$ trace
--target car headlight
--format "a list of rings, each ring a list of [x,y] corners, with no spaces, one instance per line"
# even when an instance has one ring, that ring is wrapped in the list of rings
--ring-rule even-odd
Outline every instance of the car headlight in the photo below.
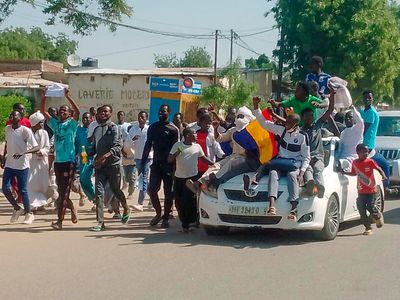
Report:
[[[205,189],[204,188],[203,193],[206,195],[210,197],[217,198],[218,198],[217,191],[217,189],[212,187],[209,187]]]

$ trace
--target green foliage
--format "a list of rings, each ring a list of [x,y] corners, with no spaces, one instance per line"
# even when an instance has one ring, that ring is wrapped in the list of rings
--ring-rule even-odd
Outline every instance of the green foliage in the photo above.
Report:
[[[60,62],[66,65],[66,60],[69,55],[75,53],[78,45],[76,41],[69,40],[65,34],[61,33],[56,36],[49,35],[45,33],[39,27],[35,27],[29,32],[22,28],[10,28],[0,32],[0,59],[45,59]]]
[[[377,97],[393,97],[394,87],[394,82],[400,71],[400,51],[395,50],[400,47],[400,31],[395,16],[387,0],[368,0],[364,1],[344,0],[278,0],[272,10],[283,35],[283,48],[282,53],[276,50],[275,55],[282,54],[283,60],[293,71],[293,76],[295,80],[303,79],[307,72],[307,68],[310,57],[314,55],[321,55],[325,61],[324,69],[329,73],[337,75],[347,80],[350,88],[357,92],[365,88],[373,88]]]
[[[245,61],[245,67],[249,69],[272,69],[275,71],[277,68],[276,64],[269,59],[265,54],[261,54],[257,59],[253,58],[247,59]]]
[[[4,141],[5,139],[5,126],[6,122],[9,118],[10,114],[11,113],[13,109],[13,105],[16,103],[21,103],[25,106],[26,110],[26,114],[29,115],[32,111],[34,103],[26,98],[20,95],[16,94],[9,94],[4,96],[0,96],[0,104],[1,102],[0,111],[0,141]]]
[[[213,103],[217,109],[226,109],[230,107],[235,107],[237,108],[244,105],[248,106],[251,105],[251,96],[256,91],[256,87],[252,84],[243,79],[240,70],[240,62],[237,61],[220,71],[219,76],[222,81],[227,80],[228,84],[228,88],[220,83],[216,85],[212,85],[203,89],[203,93],[200,101],[202,105],[206,105],[210,103]]]
[[[72,27],[74,32],[83,36],[88,35],[97,29],[101,25],[106,26],[112,31],[116,31],[116,26],[113,22],[121,21],[123,16],[131,16],[133,11],[132,9],[125,0],[44,0],[43,3],[38,3],[32,0],[24,0],[33,6],[42,9],[42,12],[49,16],[49,18],[46,23],[48,25],[54,25],[57,21]],[[0,24],[10,15],[11,15],[17,2],[16,0],[3,0],[0,6]]]
[[[212,62],[211,55],[204,49],[206,48],[192,46],[191,48],[184,52],[183,58],[179,59],[178,58],[175,52],[167,55],[162,55],[154,54],[154,64],[156,67],[163,68],[192,67],[194,68],[196,67],[200,68],[201,67],[212,67]]]

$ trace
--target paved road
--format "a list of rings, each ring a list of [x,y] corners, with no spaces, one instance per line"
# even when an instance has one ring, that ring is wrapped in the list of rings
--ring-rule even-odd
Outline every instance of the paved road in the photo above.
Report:
[[[55,216],[49,208],[45,214],[38,215],[34,224],[30,226],[8,224],[10,210],[5,200],[0,199],[0,268],[1,272],[0,289],[0,299],[103,299],[110,297],[114,299],[363,299],[400,299],[400,233],[400,201],[386,201],[386,226],[369,237],[361,236],[362,226],[355,223],[344,226],[336,240],[329,242],[316,242],[306,233],[272,231],[262,232],[238,231],[223,237],[207,237],[201,229],[190,235],[183,235],[177,232],[178,224],[175,220],[167,231],[160,229],[151,230],[147,225],[153,212],[135,213],[130,225],[124,226],[110,219],[107,232],[93,233],[86,230],[95,223],[89,204],[80,209],[80,222],[76,225],[66,222],[63,232],[55,232],[48,226]]]

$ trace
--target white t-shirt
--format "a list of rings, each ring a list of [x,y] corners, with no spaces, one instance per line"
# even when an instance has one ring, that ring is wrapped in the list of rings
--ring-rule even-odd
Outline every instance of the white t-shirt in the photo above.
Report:
[[[23,170],[30,167],[30,155],[23,155],[18,159],[14,159],[13,156],[15,154],[20,154],[28,150],[28,144],[32,147],[37,147],[38,145],[32,131],[28,127],[22,126],[14,130],[11,125],[7,125],[5,131],[6,131],[7,153],[7,157],[5,166],[12,169]]]
[[[93,137],[92,136],[94,132],[94,131],[98,126],[99,125],[97,121],[94,121],[90,123],[88,127],[88,131],[87,138]]]
[[[176,157],[176,167],[175,176],[179,178],[190,178],[198,174],[198,158],[204,157],[204,153],[200,145],[194,143],[191,145],[187,145],[181,141],[177,141],[173,146],[169,154],[174,154],[179,149],[181,149],[181,153]]]
[[[147,133],[149,126],[150,125],[145,124],[143,129],[140,128],[138,124],[134,125],[133,125],[129,131],[128,136],[125,140],[131,142],[135,155],[135,159],[142,159],[144,147],[147,140]],[[150,160],[153,156],[153,151],[151,150],[148,157]],[[137,140],[133,141],[132,140],[135,136],[139,136]]]

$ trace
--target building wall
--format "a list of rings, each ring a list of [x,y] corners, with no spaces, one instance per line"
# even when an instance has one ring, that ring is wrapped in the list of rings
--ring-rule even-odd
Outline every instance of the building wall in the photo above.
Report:
[[[121,110],[125,112],[127,121],[132,121],[137,119],[138,112],[142,110],[149,111],[150,103],[149,76],[141,75],[122,75],[106,74],[102,75],[96,74],[69,74],[69,87],[72,97],[76,100],[82,111],[86,111],[91,107],[98,107],[105,104],[112,105],[115,119],[116,112]],[[203,87],[210,85],[212,81],[207,77],[193,77],[194,80],[203,82]],[[167,76],[159,76],[166,78],[175,78],[179,79],[181,77]]]
[[[271,97],[272,93],[272,70],[250,70],[243,73],[246,80],[252,83],[256,86],[257,89],[254,94],[257,95],[265,97]]]

